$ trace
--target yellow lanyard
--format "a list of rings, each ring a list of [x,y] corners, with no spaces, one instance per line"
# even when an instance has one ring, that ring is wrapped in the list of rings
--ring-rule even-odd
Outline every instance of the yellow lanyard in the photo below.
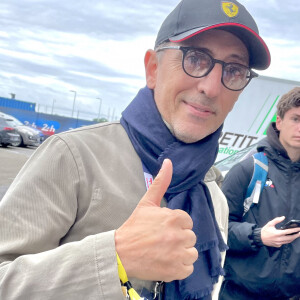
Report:
[[[129,280],[128,279],[126,272],[118,255],[118,253],[116,253],[117,258],[118,270],[119,277],[122,283],[127,289],[127,291],[131,300],[137,300],[144,299],[139,296],[139,295],[133,288]]]

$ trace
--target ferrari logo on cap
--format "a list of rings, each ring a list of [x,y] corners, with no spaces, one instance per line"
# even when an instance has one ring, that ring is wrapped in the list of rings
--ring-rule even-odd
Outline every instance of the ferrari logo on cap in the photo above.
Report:
[[[237,5],[232,2],[228,1],[223,1],[222,4],[222,8],[224,12],[227,16],[231,17],[231,18],[236,16],[238,13],[239,9]]]

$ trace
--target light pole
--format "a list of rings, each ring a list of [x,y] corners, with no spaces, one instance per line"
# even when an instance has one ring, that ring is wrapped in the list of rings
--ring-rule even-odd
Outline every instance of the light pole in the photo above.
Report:
[[[98,118],[98,122],[100,118],[100,116],[102,103],[102,99],[98,97],[99,98],[95,98],[98,99],[100,102],[99,107]]]
[[[53,115],[54,106],[55,100],[56,99],[53,99],[52,106],[51,114]]]
[[[72,90],[69,91],[74,93],[73,107],[72,110],[72,117],[73,117],[75,105],[76,95],[77,95],[76,91]]]

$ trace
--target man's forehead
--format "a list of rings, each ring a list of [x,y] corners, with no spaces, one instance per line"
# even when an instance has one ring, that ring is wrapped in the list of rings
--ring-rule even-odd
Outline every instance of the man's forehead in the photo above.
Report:
[[[295,106],[293,107],[287,111],[287,113],[294,116],[299,116],[300,118],[300,106]]]

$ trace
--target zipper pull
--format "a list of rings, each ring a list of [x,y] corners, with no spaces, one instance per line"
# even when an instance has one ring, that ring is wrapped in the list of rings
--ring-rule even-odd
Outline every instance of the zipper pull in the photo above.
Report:
[[[165,282],[161,281],[157,281],[155,285],[154,291],[154,295],[153,300],[162,300],[162,293],[163,283]]]

